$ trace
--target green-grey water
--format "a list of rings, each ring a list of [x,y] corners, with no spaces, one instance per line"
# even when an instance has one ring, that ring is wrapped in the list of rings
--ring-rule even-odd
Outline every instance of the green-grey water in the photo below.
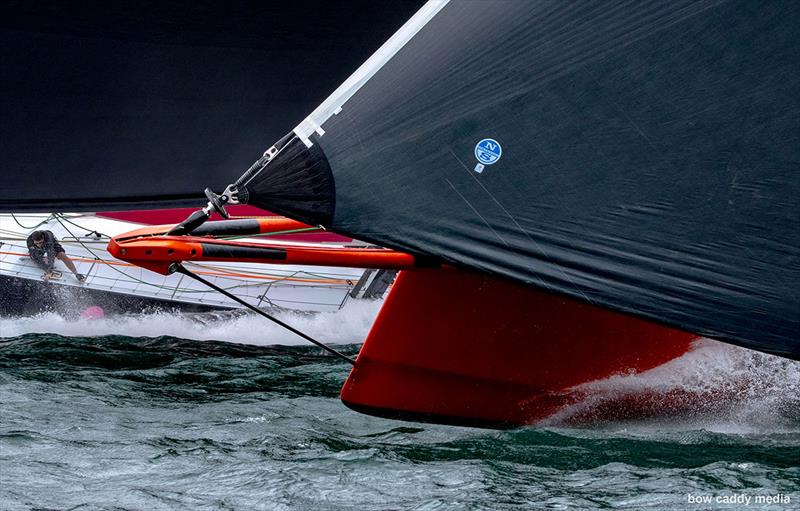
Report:
[[[0,347],[0,510],[156,510],[349,509],[800,509],[800,413],[798,364],[733,348],[706,348],[709,352],[683,362],[686,370],[671,368],[668,376],[610,378],[601,394],[625,387],[670,385],[690,392],[705,379],[720,389],[742,374],[749,375],[750,384],[710,412],[601,423],[573,422],[557,417],[545,424],[506,432],[393,421],[358,414],[343,406],[337,396],[349,368],[313,347],[260,345],[137,334],[155,328],[145,319],[126,322],[127,335],[73,331],[68,323],[53,328],[53,317],[40,320],[49,333],[36,333],[36,320],[2,320]],[[354,356],[359,345],[343,343],[339,347]]]

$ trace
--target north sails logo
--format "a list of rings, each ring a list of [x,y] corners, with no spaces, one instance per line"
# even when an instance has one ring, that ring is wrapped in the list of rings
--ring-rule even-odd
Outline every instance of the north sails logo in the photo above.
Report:
[[[476,158],[479,162],[474,169],[476,172],[481,173],[484,169],[486,165],[491,165],[499,161],[502,155],[502,147],[495,139],[489,138],[480,140],[475,147],[474,152]]]

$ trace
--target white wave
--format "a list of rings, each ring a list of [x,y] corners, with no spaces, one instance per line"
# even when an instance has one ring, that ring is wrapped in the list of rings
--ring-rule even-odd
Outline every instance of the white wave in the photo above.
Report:
[[[30,317],[0,318],[0,337],[9,338],[31,333],[50,333],[72,337],[92,337],[110,335],[121,335],[135,337],[150,337],[169,336],[195,340],[213,340],[256,345],[311,345],[305,340],[264,318],[251,314],[237,315],[230,317],[213,313],[203,314],[179,314],[159,313],[112,316],[94,320],[67,319],[54,313],[47,313]],[[324,343],[345,344],[363,342],[381,306],[381,301],[350,301],[340,311],[314,314],[283,312],[275,314],[278,319]]]
[[[652,431],[654,419],[662,430],[683,431],[700,429],[713,432],[733,434],[756,434],[764,432],[800,432],[800,362],[790,360],[706,339],[700,339],[688,353],[656,368],[637,374],[617,375],[578,386],[572,390],[584,396],[580,401],[561,410],[546,421],[550,424],[566,424],[597,416],[597,410],[603,410],[602,415],[622,403],[629,405],[632,397],[643,396],[649,420],[640,421],[645,431]],[[633,421],[620,425],[626,428],[636,429],[637,423]]]

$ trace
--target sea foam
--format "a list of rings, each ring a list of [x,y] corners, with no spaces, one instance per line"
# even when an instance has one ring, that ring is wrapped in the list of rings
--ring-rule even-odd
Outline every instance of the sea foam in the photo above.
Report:
[[[765,431],[795,433],[800,431],[800,362],[787,359],[707,339],[699,339],[688,353],[656,368],[637,374],[620,374],[578,386],[571,390],[582,397],[575,403],[562,409],[547,420],[547,424],[560,425],[604,421],[627,428],[637,428],[636,418],[632,423],[630,417],[638,417],[643,430],[652,432],[654,421],[663,430],[685,431],[694,429],[733,434],[757,434]]]
[[[0,318],[0,337],[10,338],[30,333],[51,333],[72,337],[93,337],[111,335],[121,335],[133,337],[152,337],[169,336],[194,340],[213,340],[256,345],[302,345],[308,342],[280,326],[254,314],[234,312],[230,313],[190,313],[155,312],[142,314],[128,314],[91,320],[66,318],[54,313],[44,313],[30,317]],[[278,319],[324,343],[347,344],[363,342],[381,305],[381,301],[350,301],[340,311],[311,314],[282,311],[274,314]]]

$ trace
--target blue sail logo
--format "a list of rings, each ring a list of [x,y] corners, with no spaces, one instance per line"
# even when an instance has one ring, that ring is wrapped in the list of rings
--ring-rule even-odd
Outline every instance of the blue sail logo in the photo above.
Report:
[[[482,173],[486,165],[491,165],[497,162],[502,155],[502,147],[496,140],[489,138],[480,140],[473,151],[479,163],[475,166],[474,171],[478,173]]]
[[[474,150],[475,156],[480,163],[486,165],[491,165],[497,162],[502,157],[502,147],[495,139],[487,138],[482,140],[476,145]]]

